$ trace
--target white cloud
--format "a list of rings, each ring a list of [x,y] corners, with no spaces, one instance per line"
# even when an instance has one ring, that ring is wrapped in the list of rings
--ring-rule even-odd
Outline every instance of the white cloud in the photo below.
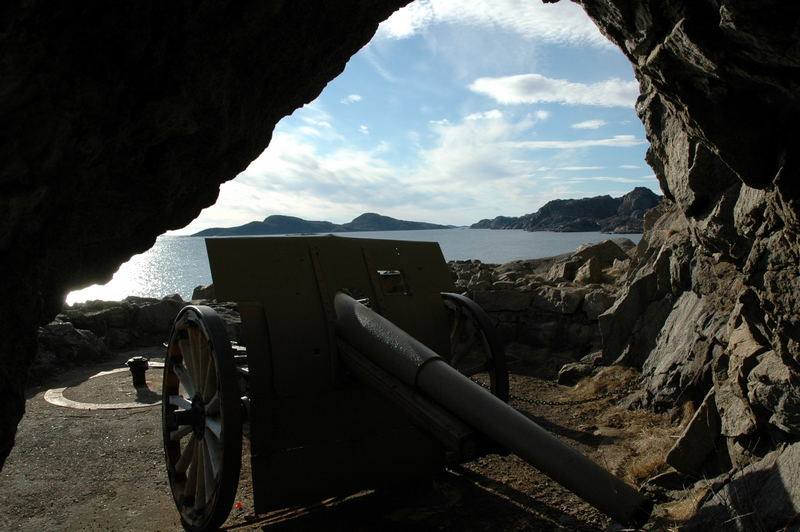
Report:
[[[563,174],[602,168],[598,166],[581,166],[581,153],[562,151],[540,156],[536,149],[566,150],[590,146],[627,146],[643,143],[631,135],[604,139],[569,141],[538,140],[537,117],[532,113],[517,117],[494,109],[473,114],[458,121],[428,121],[427,131],[408,132],[407,137],[414,148],[402,162],[394,162],[392,145],[382,140],[367,150],[356,146],[369,136],[357,142],[336,130],[336,124],[317,107],[312,114],[313,122],[301,117],[292,125],[279,125],[267,150],[233,181],[223,185],[218,202],[182,232],[188,233],[212,226],[232,226],[263,218],[271,214],[288,214],[305,218],[343,223],[364,212],[377,212],[403,219],[414,219],[442,223],[468,224],[490,215],[532,212],[549,200],[588,190],[592,181],[629,182],[610,177],[582,178]],[[304,130],[313,123],[328,134],[324,143]],[[554,179],[541,178],[541,170],[553,169]],[[415,146],[414,139],[429,139]]]
[[[503,113],[496,109],[488,111],[481,113],[473,113],[465,117],[466,120],[495,119],[503,118]]]
[[[339,101],[343,104],[349,104],[358,102],[362,100],[362,96],[358,94],[350,94],[347,96]]]
[[[537,110],[534,114],[534,115],[537,119],[541,121],[545,120],[549,118],[551,114],[549,111],[543,110]]]
[[[545,4],[539,1],[499,0],[473,0],[469,2],[454,0],[417,0],[396,12],[379,27],[378,37],[400,39],[409,37],[432,25],[444,23],[508,31],[533,41],[567,44],[591,45],[597,47],[610,47],[609,43],[581,8],[572,2],[561,2],[554,4]]]
[[[570,127],[576,129],[597,129],[606,125],[608,125],[606,121],[598,119],[588,120],[576,123],[571,125]]]
[[[368,126],[364,125],[360,125],[359,128],[359,132],[363,134],[369,134],[369,130]]]
[[[638,139],[632,135],[617,135],[611,138],[601,139],[566,140],[522,141],[508,142],[508,144],[516,148],[533,150],[544,149],[569,149],[595,147],[630,147],[638,145],[645,144],[645,140]]]
[[[643,167],[636,165],[629,165],[625,164],[627,165],[620,165],[619,168],[626,169],[640,169]]]
[[[502,104],[537,103],[558,103],[572,105],[592,105],[610,107],[614,106],[633,107],[639,94],[638,84],[634,81],[626,81],[615,78],[588,84],[559,79],[548,78],[540,74],[534,73],[510,76],[478,78],[468,87],[475,92],[487,95]]]

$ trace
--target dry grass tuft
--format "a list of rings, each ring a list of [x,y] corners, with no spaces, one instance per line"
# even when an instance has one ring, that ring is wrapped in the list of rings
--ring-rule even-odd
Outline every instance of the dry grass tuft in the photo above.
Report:
[[[699,506],[706,496],[708,489],[704,487],[689,491],[683,499],[663,504],[661,510],[664,519],[676,524],[688,521],[696,512]]]
[[[686,425],[692,417],[695,409],[693,404],[687,403],[682,406],[680,419],[674,420],[667,414],[658,414],[645,410],[628,410],[611,405],[597,418],[598,426],[612,427],[622,432],[618,440],[624,448],[625,457],[614,470],[626,481],[636,485],[655,475],[666,471],[669,467],[665,462],[665,457]],[[579,399],[585,399],[606,393],[626,390],[631,393],[636,391],[635,387],[640,375],[634,369],[618,366],[611,366],[602,370],[592,377],[583,380],[574,387],[574,395]]]
[[[585,378],[575,385],[573,394],[579,399],[585,399],[606,393],[627,390],[636,383],[640,376],[638,372],[631,368],[620,366],[609,366],[599,371],[595,376]]]

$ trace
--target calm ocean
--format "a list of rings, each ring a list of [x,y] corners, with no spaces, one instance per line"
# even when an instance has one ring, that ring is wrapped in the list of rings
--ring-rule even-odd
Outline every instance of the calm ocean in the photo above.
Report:
[[[69,304],[90,300],[120,300],[127,296],[160,297],[178,292],[185,300],[190,299],[194,287],[211,283],[211,278],[203,237],[161,236],[151,249],[144,253],[133,257],[118,270],[111,281],[104,285],[95,285],[70,293],[66,299]],[[626,237],[638,243],[641,234],[625,235],[611,235],[593,232],[571,233],[539,232],[528,232],[520,230],[459,229],[344,233],[336,235],[346,237],[439,242],[446,260],[475,259],[491,263],[503,263],[513,260],[546,257],[574,251],[581,244],[619,237]]]

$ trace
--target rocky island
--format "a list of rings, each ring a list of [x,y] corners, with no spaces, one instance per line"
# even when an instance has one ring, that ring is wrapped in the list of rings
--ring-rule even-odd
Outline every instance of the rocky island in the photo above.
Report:
[[[550,201],[536,212],[518,217],[499,216],[493,219],[483,219],[469,227],[480,229],[522,229],[528,231],[583,232],[599,231],[605,233],[627,234],[642,233],[644,213],[659,204],[663,198],[644,187],[638,187],[621,197],[615,198],[608,195],[578,199],[562,199]]]
[[[326,221],[309,221],[297,217],[281,215],[270,215],[262,221],[255,221],[239,226],[224,228],[210,228],[191,235],[204,237],[213,236],[279,235],[338,232],[383,231],[412,230],[443,229],[453,228],[453,226],[421,222],[401,220],[374,213],[365,213],[344,224],[336,224]]]

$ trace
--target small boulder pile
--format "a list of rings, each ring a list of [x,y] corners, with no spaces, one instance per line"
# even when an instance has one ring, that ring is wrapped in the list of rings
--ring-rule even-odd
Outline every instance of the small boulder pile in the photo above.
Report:
[[[180,309],[189,304],[176,293],[160,299],[131,296],[119,301],[89,301],[65,307],[52,322],[39,328],[38,341],[38,350],[29,374],[31,381],[36,382],[66,367],[110,359],[113,352],[139,347],[157,346],[167,341],[171,326]],[[226,324],[226,329],[231,340],[238,341],[240,337],[240,320],[237,307],[231,303],[218,304],[213,301],[199,298],[192,303],[212,305]]]
[[[620,288],[618,281],[627,270],[635,244],[626,237],[581,246],[575,253],[540,259],[518,260],[499,265],[483,263],[475,260],[449,262],[457,288],[465,292],[489,314],[506,342],[519,343],[541,351],[560,366],[565,363],[578,364],[565,369],[561,382],[570,383],[596,370],[603,360],[598,354],[602,345],[598,317],[614,304]]]

